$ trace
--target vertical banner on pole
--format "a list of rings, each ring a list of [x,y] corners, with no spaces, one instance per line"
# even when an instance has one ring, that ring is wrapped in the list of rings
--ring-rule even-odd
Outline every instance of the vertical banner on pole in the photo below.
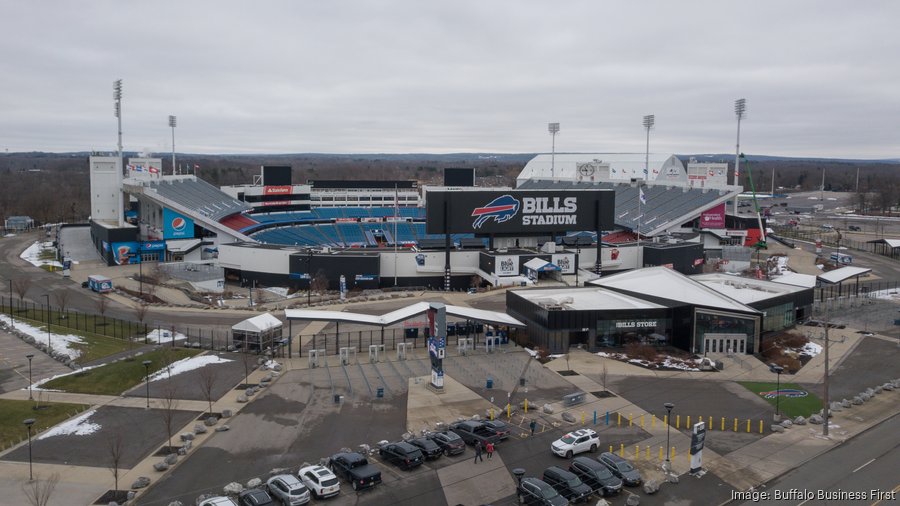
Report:
[[[698,474],[702,469],[702,451],[704,446],[706,429],[705,422],[701,421],[693,425],[690,453],[690,461],[691,465],[690,470],[690,474]]]
[[[342,274],[339,279],[340,297],[340,301],[344,303],[346,296],[346,277]]]
[[[442,303],[431,303],[427,313],[429,329],[428,346],[432,369],[432,378],[430,387],[438,391],[443,391],[444,373],[442,364],[445,356],[447,324],[446,323],[446,306]]]

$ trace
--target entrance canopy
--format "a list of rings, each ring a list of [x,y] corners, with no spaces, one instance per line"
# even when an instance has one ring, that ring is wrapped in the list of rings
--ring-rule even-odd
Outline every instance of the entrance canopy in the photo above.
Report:
[[[818,279],[823,282],[829,284],[838,284],[855,277],[870,273],[872,269],[852,266],[846,266],[818,275]]]
[[[536,272],[542,272],[561,271],[560,267],[546,260],[539,258],[533,258],[524,264],[525,268],[532,270]]]
[[[409,306],[381,315],[372,315],[357,313],[337,311],[299,309],[285,309],[285,315],[288,320],[313,321],[346,322],[378,326],[389,326],[409,319],[427,312],[430,306],[429,302],[419,302]],[[503,312],[476,309],[463,306],[445,305],[447,315],[464,318],[468,320],[490,324],[525,328],[525,324]]]

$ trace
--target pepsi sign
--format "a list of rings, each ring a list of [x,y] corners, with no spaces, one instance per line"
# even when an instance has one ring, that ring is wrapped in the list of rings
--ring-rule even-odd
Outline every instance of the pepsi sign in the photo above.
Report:
[[[426,233],[435,234],[448,233],[474,233],[479,235],[498,234],[502,235],[563,233],[573,231],[586,231],[609,230],[614,228],[613,220],[615,191],[598,189],[594,190],[563,190],[559,191],[541,190],[475,191],[429,191],[426,195]]]
[[[181,214],[167,208],[163,208],[163,239],[194,238],[194,224],[193,220]]]

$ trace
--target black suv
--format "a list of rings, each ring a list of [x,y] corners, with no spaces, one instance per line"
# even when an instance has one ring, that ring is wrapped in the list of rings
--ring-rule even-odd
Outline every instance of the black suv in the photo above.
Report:
[[[374,466],[368,463],[366,457],[358,453],[353,452],[349,453],[339,453],[334,455],[329,459],[328,466],[335,475],[343,478],[350,483],[354,490],[358,490],[366,488],[373,487],[382,481],[380,470]]]
[[[622,490],[622,480],[614,475],[607,467],[598,461],[587,457],[575,457],[569,466],[569,470],[580,478],[584,483],[592,488],[592,490],[605,496],[617,494]]]
[[[468,420],[450,424],[450,429],[464,440],[466,444],[474,445],[476,441],[481,443],[483,447],[489,442],[497,443],[501,438],[487,428],[482,422],[477,421]]]
[[[239,501],[241,506],[275,506],[276,503],[266,491],[259,489],[251,489],[243,491],[239,495]]]
[[[501,439],[499,440],[504,440],[508,438],[511,432],[511,426],[508,424],[500,420],[488,420],[484,422],[484,426],[490,431],[497,435]]]
[[[407,470],[411,469],[420,465],[425,461],[424,456],[420,449],[406,442],[399,442],[397,443],[390,443],[384,446],[379,449],[379,455],[387,462],[393,463],[402,469]]]
[[[454,432],[450,431],[441,431],[439,432],[429,433],[426,437],[430,439],[440,446],[441,446],[446,455],[456,455],[465,452],[465,443],[461,437]]]
[[[592,488],[584,483],[580,478],[573,473],[565,470],[556,466],[551,466],[545,470],[541,480],[550,485],[571,502],[579,502],[586,501],[593,493]]]
[[[527,477],[522,479],[517,488],[517,494],[520,504],[547,506],[566,506],[570,503],[566,498],[561,495],[550,485],[539,479],[530,477]]]
[[[598,461],[603,464],[616,476],[622,479],[626,486],[639,486],[642,482],[641,474],[626,460],[622,457],[610,452],[604,452],[598,457]]]
[[[427,460],[436,459],[442,456],[443,452],[443,448],[435,442],[425,437],[409,440],[409,443],[421,450]]]

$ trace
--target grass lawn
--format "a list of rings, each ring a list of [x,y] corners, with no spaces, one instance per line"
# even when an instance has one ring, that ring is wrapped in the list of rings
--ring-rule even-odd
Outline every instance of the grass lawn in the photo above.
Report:
[[[43,384],[41,388],[60,390],[67,392],[108,395],[118,395],[142,382],[145,376],[145,369],[141,362],[147,360],[152,361],[149,370],[151,374],[165,367],[162,349],[158,349],[143,354],[131,360],[122,360],[83,372],[61,377]],[[166,348],[172,362],[200,354],[200,350],[177,348]]]
[[[778,401],[778,408],[781,413],[792,417],[801,416],[808,417],[822,409],[822,403],[820,399],[812,393],[797,385],[792,383],[781,382],[780,387],[781,391],[788,389],[804,391],[808,394],[803,397],[788,397],[782,393]],[[776,399],[774,396],[770,398],[760,395],[760,392],[775,392],[777,384],[769,382],[738,382],[743,386],[771,404],[772,406],[776,406]]]
[[[23,422],[29,418],[34,418],[36,422],[32,428],[33,435],[46,429],[88,408],[88,405],[60,403],[41,403],[41,409],[34,410],[35,402],[26,400],[14,400],[0,399],[0,449],[4,449],[27,438],[27,429]]]

